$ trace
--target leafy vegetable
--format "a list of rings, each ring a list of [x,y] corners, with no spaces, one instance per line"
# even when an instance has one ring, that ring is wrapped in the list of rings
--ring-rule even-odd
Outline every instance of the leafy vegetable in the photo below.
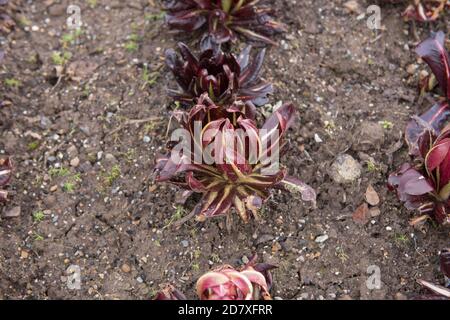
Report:
[[[8,192],[6,191],[1,188],[8,184],[11,179],[12,175],[12,164],[11,159],[7,158],[5,159],[0,159],[0,202],[6,201],[7,200]]]
[[[417,140],[426,130],[431,130],[437,135],[450,117],[450,109],[448,105],[448,99],[450,96],[450,60],[449,55],[445,48],[445,34],[440,31],[433,34],[427,39],[418,45],[416,52],[430,67],[433,72],[445,99],[444,101],[435,104],[427,111],[419,117],[415,117],[408,125],[406,129],[406,140],[409,146],[410,154],[414,155],[418,155]]]
[[[171,157],[161,157],[155,167],[158,174],[157,180],[171,182],[191,191],[203,194],[202,200],[194,210],[197,215],[198,220],[225,214],[233,207],[246,223],[251,216],[258,219],[258,210],[261,206],[264,199],[268,197],[270,188],[280,188],[301,194],[303,200],[315,202],[315,193],[313,189],[301,181],[286,175],[286,169],[276,167],[278,160],[272,161],[278,154],[283,145],[283,136],[293,120],[294,116],[294,106],[289,103],[282,106],[269,118],[261,129],[257,128],[254,119],[243,116],[248,113],[242,103],[236,102],[228,108],[217,106],[204,94],[189,113],[181,113],[179,117],[182,124],[189,134],[193,151],[179,156],[174,162],[173,157],[174,151]]]
[[[274,45],[277,44],[269,38],[275,34],[286,31],[285,25],[274,21],[270,16],[273,10],[267,6],[257,6],[260,1],[250,0],[166,0],[164,8],[167,11],[166,18],[167,25],[172,29],[188,32],[198,31],[205,32],[202,43],[209,43],[213,42],[219,44],[237,40],[237,33],[250,39]]]
[[[272,278],[269,270],[276,267],[268,264],[255,264],[255,259],[252,259],[243,269],[239,271],[228,265],[222,266],[206,274],[199,278],[196,285],[197,293],[201,300],[272,300],[269,292],[272,285]]]
[[[273,92],[273,88],[272,84],[260,79],[260,74],[265,54],[265,49],[260,50],[256,55],[254,59],[250,63],[250,58],[251,46],[246,47],[237,59],[232,53],[225,53],[217,48],[204,50],[198,58],[194,56],[187,46],[183,43],[179,43],[179,49],[181,56],[177,55],[175,51],[171,49],[166,51],[166,64],[173,73],[179,85],[181,90],[170,90],[169,93],[174,99],[187,103],[191,103],[204,93],[208,93],[210,98],[218,104],[231,103],[236,100],[253,103],[256,105],[261,105],[268,102],[267,96]]]
[[[196,286],[197,293],[200,300],[271,300],[270,291],[273,281],[270,271],[276,267],[272,265],[264,263],[256,263],[257,259],[257,255],[253,255],[255,256],[242,268],[238,270],[228,265],[222,266],[201,276],[198,280]],[[154,300],[186,300],[186,297],[172,285],[167,285],[166,288],[156,294]]]
[[[422,163],[417,166],[413,166],[409,164],[405,164],[396,172],[390,175],[389,182],[391,189],[395,189],[400,200],[405,202],[405,206],[409,209],[418,209],[421,213],[429,215],[439,223],[444,224],[450,223],[450,124],[444,128],[439,136],[435,136],[433,131],[426,131],[418,140],[418,148]]]

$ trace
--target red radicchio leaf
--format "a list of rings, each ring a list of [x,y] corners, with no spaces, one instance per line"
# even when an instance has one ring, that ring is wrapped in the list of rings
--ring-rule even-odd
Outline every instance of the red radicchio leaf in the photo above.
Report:
[[[445,47],[445,35],[442,31],[436,32],[438,33],[433,33],[429,38],[419,44],[416,49],[416,53],[427,63],[435,75],[440,87],[444,93],[445,97],[448,98],[450,97],[450,59]]]
[[[405,139],[409,147],[409,151],[410,155],[419,155],[418,140],[426,131],[431,130],[434,134],[438,135],[448,119],[450,118],[450,109],[447,102],[444,102],[433,105],[433,107],[419,117],[413,119],[409,122],[407,126],[405,135]]]

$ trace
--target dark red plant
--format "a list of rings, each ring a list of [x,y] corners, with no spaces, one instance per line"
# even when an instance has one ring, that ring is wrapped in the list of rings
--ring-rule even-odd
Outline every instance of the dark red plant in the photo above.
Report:
[[[0,159],[0,202],[6,201],[7,199],[8,193],[7,191],[2,189],[4,186],[8,184],[11,179],[12,175],[12,164],[11,159],[8,158],[4,159]]]
[[[434,218],[440,224],[450,224],[450,124],[444,128],[439,136],[435,136],[433,131],[427,131],[419,138],[418,145],[418,149],[422,160],[420,164],[416,166],[405,164],[396,172],[390,175],[388,182],[391,189],[395,189],[400,200],[404,202],[406,207],[411,210],[415,209]]]
[[[271,188],[281,188],[300,193],[303,200],[315,202],[315,193],[313,189],[301,181],[287,176],[284,168],[268,171],[270,163],[265,161],[275,154],[277,148],[281,149],[283,145],[283,136],[293,120],[294,114],[294,106],[289,103],[284,105],[274,112],[261,129],[257,128],[253,119],[244,116],[247,112],[244,104],[235,103],[228,109],[216,105],[204,95],[188,114],[184,113],[181,118],[181,122],[188,132],[192,139],[194,152],[179,158],[175,163],[171,157],[164,157],[159,159],[156,168],[158,174],[157,181],[166,181],[176,184],[190,191],[203,194],[202,200],[194,210],[199,220],[228,213],[232,207],[246,223],[251,216],[258,218],[258,210],[261,206],[264,199],[268,197]],[[195,136],[193,121],[200,123],[201,136]],[[195,154],[204,155],[199,161],[195,161]]]
[[[445,249],[441,251],[440,258],[440,269],[444,276],[445,280],[445,286],[438,285],[421,279],[417,280],[419,284],[426,288],[433,293],[429,294],[421,295],[414,299],[421,300],[450,300],[450,249]]]
[[[166,51],[166,64],[173,73],[179,85],[180,90],[169,90],[169,95],[180,102],[185,102],[190,104],[204,93],[208,93],[210,98],[217,104],[229,104],[234,101],[239,100],[245,102],[251,102],[256,105],[262,105],[267,103],[269,94],[273,93],[273,88],[272,84],[260,79],[260,74],[265,54],[265,49],[260,50],[251,62],[250,56],[251,46],[246,47],[237,59],[232,53],[225,53],[216,48],[203,51],[198,58],[194,56],[187,46],[183,43],[179,43],[180,56],[172,49]]]
[[[187,32],[200,31],[206,34],[202,43],[209,43],[213,42],[219,44],[237,40],[237,34],[242,35],[252,40],[259,41],[269,44],[275,45],[276,43],[269,38],[275,34],[286,31],[285,25],[274,21],[270,16],[273,10],[267,6],[260,6],[259,1],[251,0],[166,0],[164,7],[166,11],[166,22],[171,29]]]
[[[427,39],[418,45],[415,52],[427,63],[434,74],[437,81],[443,97],[443,101],[439,102],[434,105],[427,111],[419,117],[415,117],[408,125],[406,129],[406,140],[408,144],[411,155],[418,155],[419,153],[417,141],[424,132],[431,129],[437,136],[450,117],[450,109],[448,103],[448,99],[450,96],[450,62],[449,55],[445,47],[445,34],[441,31],[434,33]]]

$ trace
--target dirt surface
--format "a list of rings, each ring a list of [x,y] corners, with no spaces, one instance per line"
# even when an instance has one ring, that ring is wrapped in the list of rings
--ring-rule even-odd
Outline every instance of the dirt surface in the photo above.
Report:
[[[0,299],[149,299],[163,283],[172,282],[191,298],[195,297],[195,281],[203,273],[222,262],[238,266],[257,252],[260,259],[277,265],[273,295],[285,299],[400,299],[420,292],[416,277],[442,283],[438,268],[438,251],[449,244],[449,230],[427,222],[422,230],[415,230],[408,224],[412,216],[386,188],[386,176],[396,167],[409,159],[401,134],[411,115],[424,110],[430,102],[417,103],[416,85],[419,70],[427,68],[418,63],[412,49],[416,42],[409,25],[401,20],[402,5],[383,7],[382,12],[384,31],[375,33],[366,26],[366,20],[346,11],[342,1],[317,0],[277,1],[278,19],[289,25],[289,32],[278,38],[279,47],[271,48],[266,59],[264,76],[277,86],[272,102],[293,100],[300,116],[289,133],[289,149],[283,160],[290,172],[314,187],[318,193],[318,208],[311,208],[291,194],[274,192],[263,208],[263,222],[241,223],[235,214],[231,233],[227,233],[224,217],[201,222],[190,221],[177,230],[171,224],[193,206],[195,198],[184,208],[175,206],[176,187],[153,184],[152,169],[157,153],[164,153],[170,112],[173,108],[165,94],[166,87],[175,85],[174,79],[163,65],[163,52],[181,39],[167,33],[156,1],[47,1],[28,1],[21,8],[19,28],[0,39],[6,57],[0,67],[1,97],[12,102],[0,109],[0,152],[12,156],[15,163],[15,176],[9,188],[12,194],[10,202],[0,208]],[[345,152],[361,164],[361,176],[350,183],[338,184],[329,177],[330,166],[337,157]],[[66,8],[70,3],[81,6],[82,32],[68,37]],[[379,211],[372,209],[370,217],[354,213],[365,201],[366,188],[373,185],[380,199]],[[419,38],[425,38],[431,29],[448,30],[447,16],[435,24],[417,26]],[[368,290],[369,266],[380,267],[381,289]],[[77,267],[81,270],[81,289],[70,289],[67,270]],[[17,206],[21,208],[19,217],[5,217],[7,212]],[[5,85],[7,79],[17,79],[20,85]],[[362,12],[371,3],[359,0]]]

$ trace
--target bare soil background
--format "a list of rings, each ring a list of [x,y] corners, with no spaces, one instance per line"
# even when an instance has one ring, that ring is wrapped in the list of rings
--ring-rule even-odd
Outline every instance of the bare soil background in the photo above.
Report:
[[[412,216],[386,188],[386,176],[396,167],[408,159],[402,136],[405,125],[412,115],[424,110],[430,102],[417,103],[417,74],[426,65],[418,64],[413,49],[416,42],[409,25],[401,19],[402,5],[382,7],[384,31],[376,33],[366,27],[366,21],[344,10],[343,1],[315,0],[274,0],[278,20],[289,24],[289,32],[278,38],[279,47],[270,49],[266,58],[264,76],[275,84],[276,92],[271,101],[294,101],[299,117],[289,134],[289,149],[283,160],[290,172],[314,187],[318,193],[318,208],[310,208],[293,195],[275,192],[265,204],[261,223],[243,224],[235,215],[232,233],[227,233],[224,217],[201,222],[190,221],[177,230],[170,225],[181,214],[187,214],[195,199],[184,210],[174,205],[177,188],[169,185],[155,185],[151,174],[156,154],[165,152],[166,133],[173,106],[165,94],[166,87],[175,86],[175,81],[164,65],[164,51],[184,38],[167,33],[157,1],[46,1],[24,3],[16,17],[20,22],[15,31],[0,38],[6,56],[0,71],[0,97],[13,103],[0,109],[0,150],[14,158],[15,175],[10,187],[12,200],[0,209],[0,299],[149,299],[163,283],[172,282],[191,298],[195,297],[195,281],[201,274],[222,263],[241,265],[256,252],[263,261],[277,265],[273,295],[285,299],[403,299],[423,290],[414,282],[417,277],[437,282],[442,281],[438,268],[438,251],[449,244],[449,230],[426,222],[424,230],[415,230],[407,223]],[[335,158],[344,152],[361,163],[361,177],[348,184],[335,183],[328,173]],[[364,195],[370,183],[381,198],[377,211],[363,224],[351,216],[365,202]],[[81,7],[82,33],[68,38],[66,7],[74,3]],[[81,290],[70,290],[67,285],[67,270],[71,264],[81,267]],[[369,265],[377,265],[381,271],[381,290],[369,290],[366,285]],[[418,35],[424,39],[432,29],[449,30],[445,15],[435,24],[418,26]],[[19,217],[5,217],[11,209],[20,206]],[[8,78],[20,81],[20,86],[4,84]],[[61,74],[54,73],[57,63],[65,64]],[[372,2],[358,1],[363,11]],[[128,123],[133,119],[149,119],[140,123]]]

